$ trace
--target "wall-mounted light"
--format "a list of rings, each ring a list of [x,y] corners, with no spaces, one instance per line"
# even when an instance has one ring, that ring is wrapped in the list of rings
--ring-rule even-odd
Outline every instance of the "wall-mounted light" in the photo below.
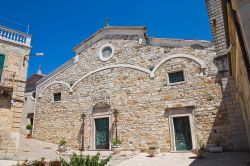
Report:
[[[23,62],[23,66],[25,66],[25,61],[29,62],[28,61],[28,57],[33,56],[44,56],[44,53],[36,53],[34,54],[29,54],[24,56]]]

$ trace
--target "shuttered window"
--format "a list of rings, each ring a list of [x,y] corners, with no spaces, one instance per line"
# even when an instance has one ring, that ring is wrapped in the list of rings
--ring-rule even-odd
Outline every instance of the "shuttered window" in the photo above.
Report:
[[[2,73],[3,69],[5,56],[2,54],[0,54],[0,82],[2,78]]]

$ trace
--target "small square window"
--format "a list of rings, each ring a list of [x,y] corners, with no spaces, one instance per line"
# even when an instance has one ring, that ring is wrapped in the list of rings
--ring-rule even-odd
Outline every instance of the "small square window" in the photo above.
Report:
[[[53,94],[54,100],[55,101],[61,101],[61,92],[57,93],[55,93]]]
[[[179,83],[180,82],[184,82],[185,80],[184,75],[184,71],[178,71],[176,72],[168,73],[169,84]]]

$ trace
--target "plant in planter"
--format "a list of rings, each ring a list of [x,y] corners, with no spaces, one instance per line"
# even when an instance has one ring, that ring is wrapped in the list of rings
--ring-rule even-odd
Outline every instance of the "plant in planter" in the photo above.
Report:
[[[152,142],[154,143],[151,143],[148,149],[149,158],[150,157],[155,157],[157,155],[159,147],[157,143],[156,142]]]
[[[212,152],[223,152],[223,149],[222,144],[226,143],[225,142],[225,139],[221,136],[219,137],[215,140],[215,144],[216,146],[209,147],[209,151]]]
[[[121,146],[122,142],[119,138],[115,138],[112,142],[112,151],[115,153],[119,153],[121,150]]]
[[[65,139],[61,139],[59,143],[58,150],[60,153],[67,151],[67,146],[66,145],[67,143]]]
[[[27,138],[30,138],[32,133],[32,126],[33,125],[29,124],[26,126]]]
[[[201,141],[197,141],[198,143],[198,148],[196,149],[192,149],[191,152],[196,155],[197,160],[198,159],[201,159],[205,157],[205,146]]]

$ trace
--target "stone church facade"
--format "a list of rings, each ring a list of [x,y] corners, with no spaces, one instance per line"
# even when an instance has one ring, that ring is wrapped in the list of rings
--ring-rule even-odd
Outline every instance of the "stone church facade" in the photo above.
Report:
[[[122,140],[122,150],[145,150],[153,143],[157,143],[162,151],[175,151],[188,150],[198,147],[203,143],[207,147],[214,145],[219,139],[223,139],[222,143],[225,149],[236,150],[247,146],[244,124],[235,124],[234,121],[242,121],[242,115],[236,112],[238,103],[231,97],[235,92],[232,84],[225,94],[225,87],[226,83],[224,79],[228,73],[219,71],[218,68],[229,65],[225,63],[215,63],[216,54],[211,43],[207,41],[155,38],[147,36],[147,27],[105,27],[97,32],[74,48],[76,56],[39,81],[37,85],[33,137],[56,143],[65,138],[69,145],[78,148],[84,146],[85,150],[111,149],[112,140],[117,136]],[[238,135],[230,133],[234,127],[240,128]],[[115,110],[118,114],[116,124],[114,114]],[[84,113],[85,119],[81,118]],[[237,144],[234,140],[238,140]]]

